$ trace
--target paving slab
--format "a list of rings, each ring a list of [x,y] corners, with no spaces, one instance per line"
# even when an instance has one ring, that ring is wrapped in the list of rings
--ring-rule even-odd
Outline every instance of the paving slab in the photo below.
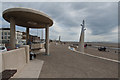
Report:
[[[18,73],[12,78],[39,78],[40,73],[43,65],[44,61],[36,59],[35,59],[31,61],[27,64],[25,66],[20,72],[16,72]]]

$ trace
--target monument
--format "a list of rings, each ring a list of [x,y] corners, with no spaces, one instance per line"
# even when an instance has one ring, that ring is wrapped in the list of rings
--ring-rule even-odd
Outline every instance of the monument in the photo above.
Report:
[[[82,26],[80,38],[78,46],[78,50],[82,53],[84,52],[84,36],[85,26],[85,22],[84,19],[81,25]]]
[[[61,41],[61,36],[59,36],[59,44]]]

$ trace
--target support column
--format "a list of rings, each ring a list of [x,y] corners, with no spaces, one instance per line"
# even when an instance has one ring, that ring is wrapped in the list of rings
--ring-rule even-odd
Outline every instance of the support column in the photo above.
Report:
[[[84,31],[82,31],[81,34],[79,44],[79,48],[78,48],[80,52],[82,52],[83,54],[84,50]]]
[[[15,49],[16,37],[16,32],[15,34],[16,29],[15,26],[15,22],[14,18],[11,17],[10,20],[10,45],[11,49]]]
[[[46,51],[46,55],[49,55],[49,27],[48,26],[45,28],[46,32],[46,47],[45,45]]]
[[[43,30],[42,28],[41,35],[41,39],[43,39]]]
[[[26,31],[26,45],[28,43],[29,37],[29,28],[27,26]]]

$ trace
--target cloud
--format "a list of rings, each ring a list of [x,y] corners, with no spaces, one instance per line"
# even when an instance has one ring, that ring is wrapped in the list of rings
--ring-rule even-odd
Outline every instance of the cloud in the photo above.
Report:
[[[118,27],[116,27],[108,33],[106,34],[96,35],[92,35],[92,33],[91,29],[87,28],[87,31],[85,31],[85,41],[89,41],[87,42],[91,41],[96,42],[98,41],[103,42],[118,42]]]
[[[86,29],[87,28],[86,32],[86,36],[85,40],[88,41],[105,41],[109,40],[113,41],[117,41],[116,37],[117,37],[113,30],[117,28],[115,27],[118,23],[117,19],[118,17],[118,13],[117,8],[118,10],[118,6],[117,2],[69,2],[67,3],[63,2],[57,3],[59,2],[20,2],[22,3],[14,2],[4,2],[2,5],[2,11],[9,8],[16,7],[24,7],[36,9],[46,13],[47,14],[54,20],[54,24],[50,29],[50,38],[53,39],[58,39],[58,36],[61,35],[62,40],[66,40],[70,41],[74,40],[75,41],[79,41],[80,31],[81,26],[80,25],[83,19],[85,19],[86,24],[85,25]],[[3,27],[8,26],[10,25],[5,21],[2,19],[1,19],[3,23]],[[35,34],[35,30],[31,30],[31,34]],[[19,28],[19,30],[25,31],[25,28]]]

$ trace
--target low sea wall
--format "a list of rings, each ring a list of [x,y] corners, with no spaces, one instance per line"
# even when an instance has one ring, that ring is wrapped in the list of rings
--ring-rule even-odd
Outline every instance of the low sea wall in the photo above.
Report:
[[[29,47],[30,46],[26,45],[21,48],[16,49],[5,52],[2,53],[2,71],[3,71],[7,69],[17,69],[18,72],[21,68],[25,67],[23,66],[29,62]]]

